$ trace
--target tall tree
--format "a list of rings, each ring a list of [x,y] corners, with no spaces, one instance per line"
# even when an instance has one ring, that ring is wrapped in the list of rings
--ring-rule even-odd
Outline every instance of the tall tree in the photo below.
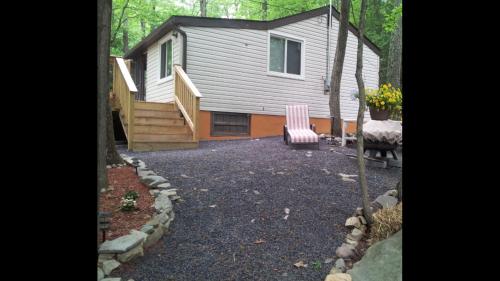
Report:
[[[207,0],[200,0],[200,16],[202,17],[206,17],[207,15]]]
[[[107,125],[106,118],[106,108],[109,90],[108,82],[110,43],[111,21],[111,10],[112,4],[111,0],[102,0],[98,2],[97,32],[98,30],[97,51],[98,55],[97,60],[97,79],[98,83],[97,96],[97,200],[99,201],[100,191],[107,188],[106,153],[106,145],[107,133],[106,129]],[[97,230],[99,235],[99,218],[97,218]],[[99,202],[97,208],[98,207],[97,211],[99,211]]]
[[[387,74],[387,82],[391,83],[395,88],[401,88],[402,54],[402,17],[399,17],[396,28],[391,38],[389,49],[388,61]],[[399,7],[401,4],[401,0],[396,0],[396,7]]]
[[[330,85],[330,95],[329,100],[330,114],[334,117],[333,132],[334,136],[341,136],[341,123],[340,100],[340,88],[343,66],[345,56],[348,31],[349,18],[350,0],[342,0],[341,3],[340,21],[335,56]],[[332,18],[328,20],[331,22]]]
[[[366,101],[365,88],[362,74],[363,66],[363,54],[364,40],[365,18],[367,6],[367,0],[362,0],[359,19],[359,26],[358,28],[359,32],[357,50],[357,59],[355,75],[359,92],[359,106],[357,118],[357,130],[356,134],[357,140],[357,158],[358,162],[360,186],[362,194],[362,198],[364,215],[369,226],[373,223],[372,213],[368,196],[368,189],[365,172],[364,151],[363,128],[363,123],[366,106]]]

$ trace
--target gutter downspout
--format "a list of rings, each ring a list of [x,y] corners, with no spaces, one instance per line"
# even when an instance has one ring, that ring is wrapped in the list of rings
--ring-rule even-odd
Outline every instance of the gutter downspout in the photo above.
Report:
[[[331,79],[330,72],[330,64],[329,66],[330,60],[330,56],[331,40],[330,40],[332,13],[332,7],[331,0],[330,0],[329,11],[329,13],[327,23],[327,39],[326,60],[326,76],[324,82],[324,93],[325,95],[329,94],[330,90],[330,83]]]
[[[177,26],[172,30],[179,32],[182,35],[183,39],[183,49],[182,62],[182,66],[183,70],[187,73],[187,34]]]

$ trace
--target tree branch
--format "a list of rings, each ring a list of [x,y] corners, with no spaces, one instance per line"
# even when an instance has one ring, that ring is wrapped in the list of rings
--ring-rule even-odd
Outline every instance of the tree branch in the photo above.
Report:
[[[120,29],[122,24],[123,18],[125,11],[127,8],[129,1],[130,0],[126,0],[125,4],[122,10],[121,15],[119,19],[118,25],[115,31],[111,40],[110,45],[113,44],[113,43],[115,40],[119,30]]]

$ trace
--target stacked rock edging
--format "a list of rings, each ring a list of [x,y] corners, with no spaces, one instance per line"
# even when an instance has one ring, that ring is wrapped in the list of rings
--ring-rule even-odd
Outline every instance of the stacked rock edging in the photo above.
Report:
[[[131,230],[130,234],[119,237],[115,239],[106,241],[100,245],[98,251],[99,255],[98,260],[98,281],[103,281],[112,280],[121,281],[121,278],[105,278],[115,269],[119,267],[122,263],[127,262],[136,257],[144,255],[144,249],[148,248],[157,242],[164,234],[168,232],[170,224],[175,218],[172,201],[170,200],[178,201],[182,200],[177,194],[177,189],[171,188],[171,184],[164,178],[158,175],[153,170],[148,170],[144,162],[136,158],[121,154],[124,161],[129,165],[137,164],[137,172],[141,182],[150,189],[150,193],[155,199],[154,207],[155,209],[155,214],[147,223],[142,226],[140,230]]]
[[[325,281],[352,281],[352,277],[345,271],[353,267],[351,260],[354,256],[358,254],[356,248],[363,237],[365,236],[367,228],[366,224],[367,224],[366,220],[363,215],[363,208],[359,207],[356,210],[354,215],[346,220],[345,226],[351,229],[351,233],[347,234],[345,241],[341,246],[336,249],[336,253],[337,259],[329,274],[326,276]],[[398,202],[398,193],[396,189],[391,189],[376,198],[371,204],[371,208],[373,213],[381,209],[394,207]]]

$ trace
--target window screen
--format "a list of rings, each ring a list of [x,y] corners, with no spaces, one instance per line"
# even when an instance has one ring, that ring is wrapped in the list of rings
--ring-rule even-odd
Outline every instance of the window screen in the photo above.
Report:
[[[250,114],[236,113],[212,112],[212,116],[211,120],[212,124],[211,136],[230,135],[234,136],[249,135],[250,133]]]

